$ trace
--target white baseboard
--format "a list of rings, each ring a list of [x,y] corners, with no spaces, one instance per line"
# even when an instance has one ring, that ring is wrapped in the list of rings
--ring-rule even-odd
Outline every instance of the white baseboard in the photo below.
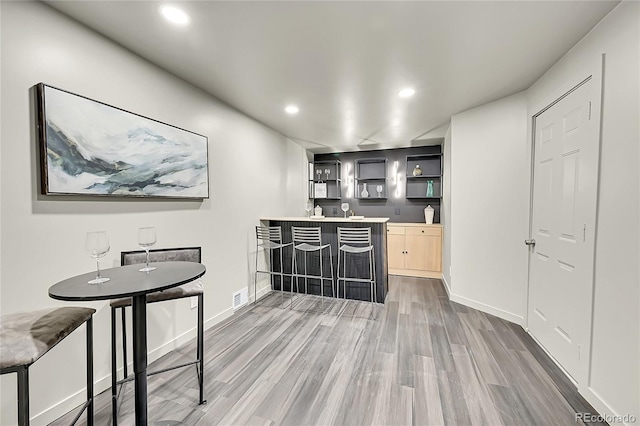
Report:
[[[274,291],[271,287],[272,286],[267,286],[269,287],[265,287],[257,292],[259,296],[258,299],[262,298],[265,295],[270,293]]]
[[[204,327],[205,330],[219,323],[233,315],[233,309],[234,308],[230,307],[229,308],[219,313],[213,317],[207,320],[205,320]]]
[[[637,425],[637,414],[636,417],[636,421],[632,423],[626,423],[623,421],[618,422],[612,421],[618,418],[623,418],[623,416],[615,412],[612,407],[591,388],[587,386],[582,386],[574,380],[574,379],[545,347],[535,338],[529,330],[527,333],[533,340],[539,348],[541,348],[560,370],[576,387],[579,393],[595,410],[600,416],[604,417],[604,420],[611,425],[624,425],[628,426]],[[632,413],[624,413],[628,415]]]
[[[43,425],[47,425],[82,404],[83,404],[86,398],[86,388],[83,388],[71,395],[32,417],[31,422],[34,426]],[[195,326],[185,332],[155,349],[148,352],[148,363],[155,361],[166,354],[188,342],[196,336],[196,328]],[[204,331],[229,317],[234,313],[231,307],[204,321]],[[111,374],[108,374],[94,381],[94,395],[97,395],[111,387]],[[118,370],[119,377],[122,377],[124,368],[120,367]],[[128,362],[129,371],[133,371],[133,364]]]
[[[449,293],[449,300],[471,307],[498,317],[522,326],[524,323],[524,318],[521,316],[501,309],[493,306],[489,305],[470,299],[457,295],[453,293]]]
[[[31,417],[31,425],[36,426],[43,425],[47,425],[80,405],[83,404],[86,399],[86,388],[83,387],[82,389],[64,399],[34,416]],[[96,387],[97,383],[102,382],[99,379],[94,386],[94,394],[98,394]],[[108,378],[110,384],[110,375]]]
[[[261,298],[265,295],[273,291],[270,285],[259,288],[258,288],[257,292],[258,296],[258,300]],[[255,302],[255,296],[250,295],[249,299],[249,303],[254,302]]]
[[[449,298],[450,300],[451,298],[451,294],[450,285],[447,281],[445,276],[442,273],[441,279],[444,284],[445,289]]]
[[[639,413],[635,413],[635,422],[626,422],[622,421],[618,422],[612,421],[612,419],[623,418],[623,415],[616,413],[608,403],[602,398],[592,388],[588,387],[579,387],[578,391],[593,408],[611,425],[618,425],[633,426],[637,425]],[[630,414],[629,412],[624,414]]]

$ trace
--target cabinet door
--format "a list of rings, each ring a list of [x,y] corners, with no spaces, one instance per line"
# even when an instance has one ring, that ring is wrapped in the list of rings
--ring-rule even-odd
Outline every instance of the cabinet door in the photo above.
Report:
[[[404,249],[405,243],[404,228],[398,227],[388,227],[387,243],[388,253],[388,269],[405,269],[405,258]]]
[[[405,237],[405,252],[406,250],[405,268],[412,270],[420,270],[422,271],[427,270],[428,236],[422,234],[408,233]]]
[[[441,235],[425,235],[426,254],[425,258],[426,264],[426,270],[436,272],[441,272],[442,257],[441,246]]]

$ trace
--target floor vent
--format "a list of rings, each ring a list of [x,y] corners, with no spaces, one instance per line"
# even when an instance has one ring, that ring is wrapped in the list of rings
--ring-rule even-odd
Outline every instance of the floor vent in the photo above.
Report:
[[[246,288],[234,293],[233,292],[232,302],[233,306],[233,310],[236,310],[240,308],[248,303],[248,291]]]

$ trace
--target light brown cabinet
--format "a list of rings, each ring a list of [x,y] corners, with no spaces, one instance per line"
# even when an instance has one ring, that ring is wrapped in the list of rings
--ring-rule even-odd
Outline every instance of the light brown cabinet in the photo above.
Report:
[[[440,278],[442,270],[442,226],[438,224],[430,225],[414,223],[388,223],[387,228],[388,273],[394,275],[436,278]]]

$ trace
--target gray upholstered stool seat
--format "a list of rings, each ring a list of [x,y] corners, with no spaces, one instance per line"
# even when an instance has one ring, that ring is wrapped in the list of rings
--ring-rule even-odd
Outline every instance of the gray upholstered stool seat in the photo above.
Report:
[[[0,368],[5,369],[14,367],[31,365],[54,346],[90,318],[96,309],[77,307],[62,307],[23,313],[18,313],[2,315],[0,323]]]
[[[87,399],[76,419],[87,407],[87,425],[93,425],[93,412],[92,315],[97,311],[91,308],[77,307],[61,307],[22,313],[5,314],[0,317],[0,374],[16,372],[18,376],[18,425],[28,425],[30,420],[29,409],[29,387],[28,368],[52,348],[84,323],[87,323]]]
[[[201,279],[198,279],[188,283],[162,291],[147,294],[147,303],[151,303],[190,297],[200,295],[204,293],[204,290]],[[131,306],[131,297],[116,299],[110,301],[110,306],[113,308],[125,307],[126,306]]]

